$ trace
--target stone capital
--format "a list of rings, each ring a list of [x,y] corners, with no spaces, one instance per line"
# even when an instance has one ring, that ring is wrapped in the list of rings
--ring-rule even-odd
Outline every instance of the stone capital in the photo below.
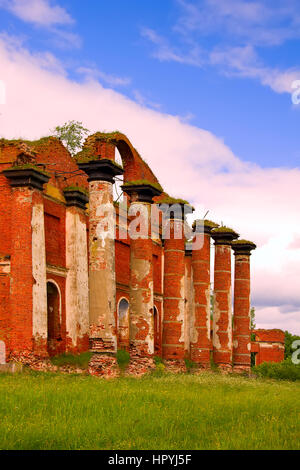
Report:
[[[73,189],[75,190],[64,190],[64,196],[66,200],[66,203],[67,207],[77,207],[84,210],[86,209],[86,205],[89,201],[89,199],[87,195],[81,191],[79,190]]]
[[[118,175],[122,175],[124,173],[124,169],[118,165],[113,161],[109,159],[102,159],[100,160],[92,160],[88,162],[78,163],[79,168],[83,171],[88,175],[88,182],[99,181],[106,181],[114,184],[114,177]]]
[[[196,220],[193,224],[193,230],[194,234],[204,233],[207,234],[211,234],[212,230],[219,227],[219,225],[211,221],[207,220]]]
[[[237,240],[232,242],[232,247],[235,256],[240,255],[245,255],[250,256],[252,250],[256,249],[256,245],[252,242],[244,240]]]
[[[221,227],[220,228],[214,229],[211,232],[211,236],[213,239],[215,243],[215,245],[232,245],[232,242],[239,237],[239,234],[237,233],[233,230]]]
[[[13,168],[7,169],[3,171],[4,176],[9,180],[12,187],[28,187],[36,189],[43,191],[43,185],[49,182],[50,177],[46,174],[38,169],[34,168],[25,168],[19,167],[21,168]]]
[[[154,197],[158,196],[163,192],[150,184],[125,184],[121,186],[121,187],[124,192],[130,196],[131,202],[141,202],[152,203]]]

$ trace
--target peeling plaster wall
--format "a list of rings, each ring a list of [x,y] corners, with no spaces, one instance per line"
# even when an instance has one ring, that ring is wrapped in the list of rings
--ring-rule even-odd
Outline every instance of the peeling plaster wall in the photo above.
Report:
[[[153,309],[154,305],[153,268],[153,243],[151,238],[138,238],[136,239],[131,239],[130,264],[131,275],[130,290],[130,344],[133,351],[139,355],[154,355],[154,313]],[[148,224],[148,230],[151,211],[151,204],[138,202],[137,205],[145,207],[145,211],[139,212],[138,219],[143,223],[141,219],[147,217],[145,224]],[[134,208],[135,202],[131,204],[134,213]]]
[[[45,240],[44,217],[44,209],[41,194],[40,196],[41,202],[33,205],[32,212],[32,220],[31,224],[32,230],[32,263],[33,285],[33,310],[32,314],[33,318],[33,335],[36,344],[41,341],[45,343],[47,340],[47,299],[46,276],[46,261]]]
[[[194,241],[196,246],[202,247],[192,251],[193,283],[194,311],[192,314],[191,331],[191,359],[195,362],[200,364],[204,367],[208,367],[210,363],[210,352],[211,346],[210,331],[211,327],[210,314],[210,234],[196,234]]]
[[[231,282],[231,245],[222,245],[217,244],[215,248],[214,289],[214,303],[213,326],[213,351],[215,364],[226,367],[231,367],[232,363],[232,305]]]
[[[170,238],[165,240],[164,253],[164,309],[163,332],[163,357],[168,360],[184,360],[184,345],[185,335],[184,328],[185,306],[185,239],[183,235],[183,220],[170,220]],[[174,233],[181,233],[182,237],[179,239],[174,238]]]
[[[84,341],[87,348],[88,344],[87,338],[89,330],[89,314],[88,285],[87,241],[85,216],[82,210],[75,207],[67,208],[66,215],[66,262],[68,270],[66,281],[66,316],[67,346],[69,351],[77,350]]]
[[[109,236],[108,233],[114,224],[113,211],[113,185],[109,182],[90,182],[89,223],[89,289],[90,295],[89,299],[90,309],[90,334],[91,338],[95,339],[93,348],[98,349],[103,352],[115,352],[117,348],[116,323],[115,319],[116,299],[115,251],[115,241],[113,235]]]

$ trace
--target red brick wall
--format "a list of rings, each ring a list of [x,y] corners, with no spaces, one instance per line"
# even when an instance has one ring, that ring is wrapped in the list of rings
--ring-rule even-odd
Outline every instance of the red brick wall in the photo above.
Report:
[[[45,198],[44,201],[45,223],[46,256],[46,260],[48,264],[54,265],[62,267],[66,267],[66,256],[65,233],[65,216],[66,212],[65,207],[60,204],[56,203]]]
[[[258,365],[264,362],[280,362],[284,360],[284,351],[285,335],[283,331],[278,329],[264,330],[260,329],[254,331],[256,339],[251,346],[252,352],[256,353],[255,363]]]
[[[130,246],[127,244],[116,240],[115,247],[115,252],[116,278],[116,282],[119,283],[124,284],[129,287],[130,281]]]
[[[10,338],[11,330],[10,315],[10,300],[9,296],[10,288],[10,275],[0,274],[0,340],[4,341],[6,345],[6,351],[8,356],[10,349]]]
[[[41,196],[28,188],[14,188],[12,191],[12,200],[14,210],[12,220],[12,229],[11,233],[12,237],[11,276],[12,280],[11,287],[11,325],[12,329],[11,334],[11,347],[14,352],[31,351],[33,346],[32,339],[32,309],[33,305],[32,292],[33,281],[32,270],[32,231],[31,227],[33,198]]]

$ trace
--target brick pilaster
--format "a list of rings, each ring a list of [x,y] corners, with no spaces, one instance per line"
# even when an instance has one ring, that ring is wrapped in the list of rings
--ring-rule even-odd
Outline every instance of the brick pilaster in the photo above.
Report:
[[[224,227],[212,230],[212,237],[215,242],[215,255],[214,278],[214,300],[213,323],[213,357],[215,364],[224,369],[232,369],[232,297],[231,274],[231,242],[239,236],[233,231],[229,230]]]
[[[99,374],[110,373],[111,367],[115,362],[114,356],[117,350],[117,337],[115,316],[116,302],[115,252],[115,224],[113,200],[113,185],[115,176],[124,173],[122,169],[109,159],[94,160],[86,163],[79,163],[79,167],[87,173],[89,185],[89,306],[90,338],[91,350],[96,354],[103,355],[93,358],[91,368],[91,373]]]
[[[194,304],[194,315],[191,324],[191,360],[205,368],[210,367],[211,333],[211,306],[210,297],[211,293],[210,288],[210,248],[211,230],[219,225],[212,222],[206,221],[198,221],[201,222],[194,227],[195,234],[193,242],[194,246],[192,253],[193,284]]]
[[[11,288],[10,295],[11,317],[11,339],[10,344],[13,357],[21,356],[25,353],[34,353],[41,356],[47,356],[47,301],[46,278],[45,234],[44,225],[44,212],[42,190],[44,185],[50,178],[35,168],[27,169],[9,169],[2,172],[9,180],[12,187],[12,204],[11,237],[12,241],[11,252]]]
[[[151,205],[153,197],[160,195],[161,192],[150,185],[133,185],[127,184],[122,187],[126,194],[130,196],[130,213],[132,216],[133,229],[138,222],[139,227],[139,232],[129,230],[130,242],[130,331],[130,349],[133,357],[153,356],[154,352],[154,311],[153,288],[153,244],[151,236]]]
[[[251,320],[250,315],[250,259],[251,251],[255,249],[256,247],[254,243],[243,240],[238,240],[232,244],[235,257],[234,295],[234,316],[233,339],[233,362],[234,370],[249,370],[251,366],[251,333],[250,324]]]
[[[170,237],[165,240],[164,247],[164,307],[162,348],[163,358],[169,360],[184,360],[184,326],[185,298],[184,294],[185,290],[185,249],[184,222],[182,219],[176,218],[168,221],[170,232]],[[179,238],[175,238],[176,233]]]

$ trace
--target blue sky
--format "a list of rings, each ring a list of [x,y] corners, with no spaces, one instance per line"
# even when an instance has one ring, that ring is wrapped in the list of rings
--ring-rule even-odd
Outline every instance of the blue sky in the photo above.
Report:
[[[149,164],[169,195],[189,200],[196,207],[195,218],[201,218],[209,209],[209,218],[232,227],[244,238],[252,240],[258,245],[252,256],[252,303],[256,308],[257,325],[262,328],[281,328],[300,334],[300,151],[299,138],[300,108],[300,21],[299,0],[86,0],[0,0],[0,137],[33,139],[49,134],[51,129],[72,119],[82,121],[91,132],[119,130],[125,133]],[[295,80],[297,88],[291,89]]]
[[[242,160],[255,162],[264,167],[281,166],[298,167],[300,154],[299,135],[300,110],[292,104],[288,89],[291,85],[291,79],[276,91],[270,86],[262,83],[261,73],[272,75],[275,71],[280,74],[300,69],[300,22],[297,1],[288,0],[271,2],[267,1],[165,0],[86,0],[63,0],[47,2],[50,6],[60,8],[62,19],[52,22],[24,21],[24,15],[14,4],[23,3],[18,0],[0,0],[0,27],[10,35],[22,37],[25,45],[32,51],[50,51],[66,65],[70,78],[81,81],[92,74],[105,86],[119,90],[125,95],[149,107],[178,116],[194,125],[210,131],[222,139]],[[230,61],[237,52],[237,65],[231,66]]]

